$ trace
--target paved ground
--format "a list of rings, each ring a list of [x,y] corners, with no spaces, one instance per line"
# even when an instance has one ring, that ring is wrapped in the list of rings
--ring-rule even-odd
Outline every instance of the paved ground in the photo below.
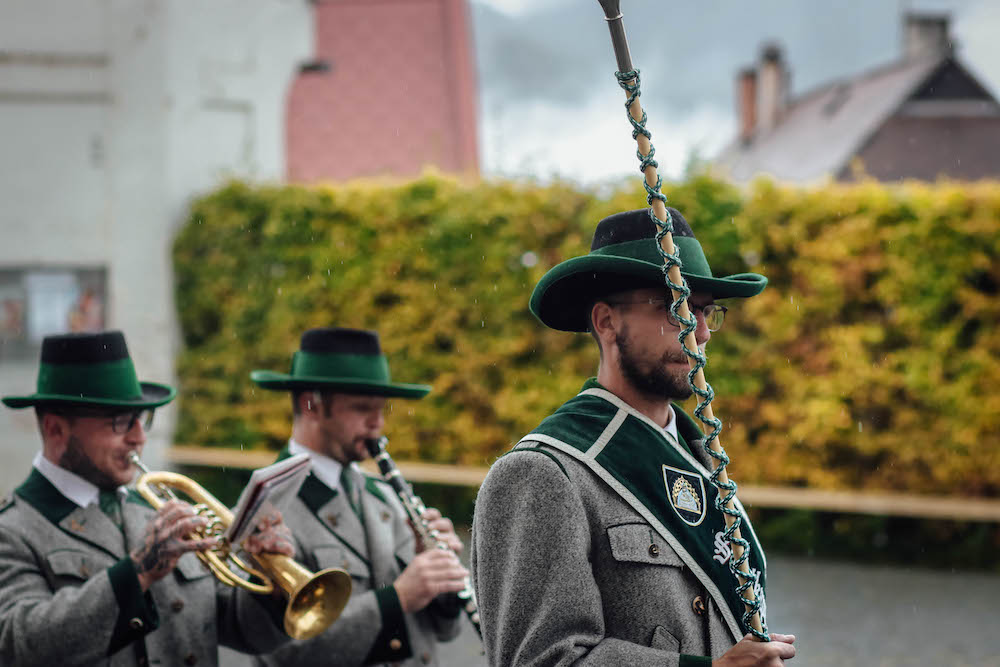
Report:
[[[1000,667],[1000,575],[874,567],[858,564],[771,557],[768,569],[770,630],[795,634],[798,638],[799,656],[788,664],[797,667]],[[455,667],[478,667],[484,664],[473,629],[467,624],[458,640],[442,647],[443,664]],[[245,657],[225,651],[221,667],[244,667],[250,664]]]

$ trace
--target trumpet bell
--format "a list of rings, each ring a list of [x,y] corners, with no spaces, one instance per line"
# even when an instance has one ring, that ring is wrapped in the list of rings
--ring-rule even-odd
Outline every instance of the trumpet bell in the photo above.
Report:
[[[351,594],[351,577],[343,570],[332,568],[316,573],[289,596],[289,601],[284,618],[285,632],[294,639],[304,640],[318,636],[341,614]]]

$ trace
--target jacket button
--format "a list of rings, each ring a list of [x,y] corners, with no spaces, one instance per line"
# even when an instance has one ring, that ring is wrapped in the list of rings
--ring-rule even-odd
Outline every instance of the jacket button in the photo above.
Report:
[[[129,627],[134,630],[141,630],[144,626],[143,622],[139,617],[135,617],[130,619],[128,623]]]
[[[391,515],[387,512],[383,511],[381,514],[381,520],[384,522],[388,522],[391,517]]]
[[[394,638],[389,641],[389,645],[390,649],[394,651],[398,651],[402,648],[402,644],[401,640],[397,638]]]
[[[695,614],[699,616],[703,616],[706,612],[706,606],[703,598],[700,594],[693,599],[692,604],[692,608]]]
[[[180,612],[184,608],[184,604],[183,600],[179,599],[174,599],[171,604],[171,608],[173,612]]]
[[[658,556],[660,552],[659,547],[655,544],[651,544],[648,551],[650,556],[654,558]]]
[[[184,664],[190,666],[194,666],[197,662],[197,657],[193,654],[188,654],[184,659]]]

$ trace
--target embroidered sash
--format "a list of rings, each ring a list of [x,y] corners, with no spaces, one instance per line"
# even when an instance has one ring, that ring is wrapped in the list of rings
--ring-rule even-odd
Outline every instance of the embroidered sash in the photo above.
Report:
[[[747,631],[739,620],[744,612],[744,605],[734,591],[736,580],[729,569],[730,545],[721,537],[726,525],[723,514],[715,508],[716,489],[709,482],[710,473],[691,454],[685,444],[675,442],[655,423],[591,380],[581,393],[566,403],[521,440],[540,442],[567,453],[586,465],[647,520],[650,524],[672,547],[705,587],[723,613],[734,639],[738,641]],[[743,520],[740,533],[753,545],[749,572],[758,579],[755,588],[759,597],[764,593],[766,560],[744,510],[737,501]],[[685,415],[675,408],[678,421]]]

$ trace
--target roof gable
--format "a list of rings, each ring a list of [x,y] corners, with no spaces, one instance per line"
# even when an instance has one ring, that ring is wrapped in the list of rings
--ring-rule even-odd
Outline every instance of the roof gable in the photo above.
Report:
[[[996,101],[992,95],[958,62],[953,57],[942,62],[939,66],[917,89],[909,100],[938,100],[951,99]]]

